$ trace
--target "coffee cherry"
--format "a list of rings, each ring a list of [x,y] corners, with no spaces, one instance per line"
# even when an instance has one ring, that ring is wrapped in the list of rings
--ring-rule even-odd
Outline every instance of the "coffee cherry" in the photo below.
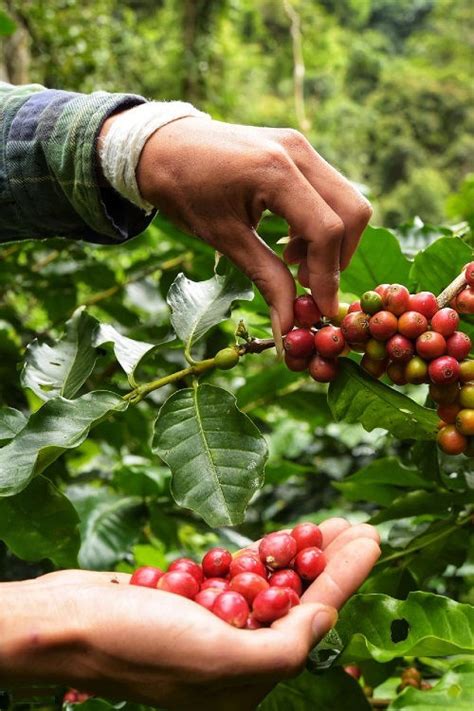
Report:
[[[382,297],[382,299],[384,298],[387,290],[390,286],[390,284],[386,283],[388,284],[381,284],[376,287],[375,287],[374,291]]]
[[[345,340],[341,328],[335,327],[337,326],[328,325],[319,330],[314,337],[314,344],[317,352],[322,356],[326,358],[334,358],[341,354],[345,347]]]
[[[438,404],[452,404],[458,399],[459,391],[459,387],[457,383],[452,383],[447,385],[439,384],[431,384],[429,388],[429,395],[434,402]]]
[[[345,302],[339,302],[338,311],[336,316],[332,318],[332,322],[337,326],[340,326],[344,317],[346,316],[349,310],[350,304]]]
[[[358,312],[362,310],[360,301],[353,301],[349,306],[347,313],[351,313]]]
[[[469,286],[474,286],[474,261],[468,263],[465,268],[464,271],[466,281]]]
[[[446,352],[446,340],[441,334],[434,331],[427,331],[417,338],[416,343],[416,350],[419,355],[426,360],[431,360],[440,356]]]
[[[327,359],[317,354],[311,358],[308,368],[310,375],[315,381],[325,383],[335,380],[337,373],[337,361],[333,359]]]
[[[287,533],[283,532],[274,532],[265,536],[260,543],[259,550],[260,560],[269,568],[273,570],[287,567],[297,553],[297,545],[295,539]]]
[[[188,558],[179,558],[171,563],[168,569],[168,571],[180,570],[188,573],[192,575],[197,580],[198,584],[201,584],[203,577],[203,571],[200,565],[194,561]]]
[[[399,334],[395,334],[386,343],[387,354],[392,360],[400,362],[407,362],[414,354],[414,347],[412,342],[407,338]]]
[[[322,533],[318,525],[311,522],[305,522],[296,525],[290,533],[291,536],[295,539],[297,546],[297,550],[298,552],[303,549],[309,547],[314,547],[321,548],[323,539]]]
[[[470,360],[465,360],[460,363],[460,380],[463,384],[469,381],[474,381],[474,359],[468,359]]]
[[[237,558],[241,556],[249,556],[253,557],[259,561],[260,560],[258,550],[254,548],[243,548],[233,553],[233,559]]]
[[[309,547],[298,552],[294,561],[294,568],[298,575],[304,580],[311,582],[322,573],[326,565],[326,560],[323,552],[318,547]]]
[[[446,338],[453,334],[457,329],[459,322],[459,315],[453,308],[446,307],[439,310],[431,319],[431,329],[441,334]]]
[[[296,325],[301,328],[309,328],[320,322],[321,318],[321,313],[312,296],[310,295],[304,295],[296,297],[293,304],[294,317]]]
[[[385,310],[379,312],[370,318],[369,325],[370,334],[377,340],[385,341],[397,333],[398,323],[397,317],[391,312]]]
[[[269,579],[270,586],[273,586],[285,588],[290,588],[294,590],[299,597],[302,592],[302,583],[300,578],[294,570],[288,569],[281,569],[272,574]]]
[[[377,360],[371,359],[366,353],[362,359],[360,364],[363,369],[373,377],[378,379],[385,373],[388,359],[383,360]]]
[[[301,328],[292,330],[287,334],[284,340],[284,349],[290,353],[292,357],[299,358],[305,358],[311,356],[314,351],[314,337],[310,330]]]
[[[230,566],[232,561],[232,554],[227,550],[220,547],[216,547],[209,550],[204,556],[202,560],[202,569],[204,574],[207,578],[220,577],[224,577],[228,575]]]
[[[245,599],[240,593],[230,590],[222,593],[216,599],[212,608],[213,613],[231,625],[238,628],[243,628],[245,625],[250,612],[249,607]]]
[[[379,311],[383,309],[383,301],[382,297],[379,293],[375,291],[366,291],[362,296],[360,302],[361,307],[364,312],[372,315]]]
[[[177,594],[188,598],[193,599],[199,590],[199,584],[194,576],[187,572],[179,570],[167,572],[159,579],[157,587],[161,590]]]
[[[291,607],[293,607],[300,604],[300,600],[299,596],[293,588],[287,587],[283,587],[279,589],[285,590],[287,591],[290,597],[290,603]]]
[[[267,575],[265,567],[259,558],[252,555],[242,555],[233,559],[230,565],[230,576],[233,578],[240,573],[247,572],[252,572],[266,579]]]
[[[461,361],[469,355],[472,345],[471,340],[468,335],[460,331],[455,331],[446,341],[447,346],[446,349],[446,353],[460,361]]]
[[[239,354],[235,347],[228,347],[221,350],[216,354],[214,359],[215,365],[218,369],[225,370],[231,369],[236,366],[239,361]]]
[[[425,332],[428,328],[428,320],[421,313],[414,311],[407,311],[401,315],[398,321],[398,332],[404,336],[411,339],[415,339]]]
[[[437,441],[438,445],[443,452],[450,455],[457,455],[462,453],[466,450],[468,442],[467,438],[459,432],[454,425],[447,425],[438,432]]]
[[[474,384],[468,383],[461,387],[459,394],[459,401],[460,405],[464,408],[474,408]]]
[[[409,310],[417,311],[425,316],[429,321],[438,310],[438,305],[436,297],[432,292],[424,291],[416,294],[410,295],[409,302]]]
[[[437,413],[440,418],[444,423],[449,424],[454,424],[456,419],[457,414],[461,411],[461,407],[456,403],[445,405],[440,405],[437,409]]]
[[[425,382],[428,371],[428,366],[426,362],[418,356],[414,356],[406,365],[405,370],[405,376],[408,383],[415,384],[421,384]]]
[[[135,570],[130,579],[130,584],[133,585],[152,588],[156,588],[159,580],[164,574],[162,570],[156,567],[148,566],[144,566]]]
[[[455,423],[456,429],[462,434],[466,436],[474,436],[474,409],[465,408],[459,411],[456,418]]]
[[[467,287],[460,292],[456,298],[456,309],[459,313],[466,314],[474,314],[474,288],[470,287]]]
[[[342,322],[341,327],[342,333],[345,339],[349,343],[364,343],[370,338],[369,325],[369,317],[361,311],[348,313]]]
[[[432,361],[429,365],[428,370],[429,377],[433,383],[442,384],[448,384],[457,381],[459,376],[459,364],[452,356],[441,356]]]
[[[245,598],[249,605],[252,605],[254,599],[259,592],[268,589],[269,583],[261,576],[251,572],[244,572],[233,577],[230,582],[230,589],[240,593]]]
[[[406,364],[402,363],[393,362],[388,365],[387,370],[387,375],[392,382],[397,385],[405,385],[407,382],[405,375],[405,365]]]
[[[368,340],[365,346],[365,353],[370,359],[375,360],[386,360],[387,356],[386,346],[384,342],[372,338]]]
[[[405,286],[398,284],[392,284],[386,289],[383,301],[384,309],[393,313],[397,316],[399,316],[409,309],[410,294],[408,290]]]
[[[345,672],[354,678],[354,679],[359,680],[361,676],[361,668],[356,665],[347,665],[343,667],[343,668]]]
[[[291,598],[288,589],[273,586],[266,590],[259,593],[255,598],[253,604],[253,617],[264,624],[269,624],[286,615],[289,611],[291,607]]]
[[[214,589],[220,591],[218,592],[223,592],[230,589],[230,585],[227,579],[216,577],[212,577],[204,580],[201,586],[201,590]]]
[[[309,365],[310,358],[297,358],[293,357],[289,352],[285,352],[284,357],[286,366],[290,370],[294,372],[301,372],[306,371]]]
[[[251,613],[248,617],[245,625],[245,629],[252,630],[260,629],[264,626],[258,620],[257,621]]]
[[[217,598],[221,595],[223,591],[217,588],[206,588],[199,591],[194,598],[194,601],[209,610],[211,610]]]

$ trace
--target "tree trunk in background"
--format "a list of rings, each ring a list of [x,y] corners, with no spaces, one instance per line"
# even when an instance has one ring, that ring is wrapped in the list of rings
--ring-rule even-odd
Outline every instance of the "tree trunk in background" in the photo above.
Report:
[[[209,40],[214,30],[214,21],[225,7],[228,0],[182,0],[180,4],[182,15],[182,29],[184,60],[184,73],[182,83],[182,98],[191,102],[198,102],[206,97],[205,80],[205,72],[209,70]]]
[[[30,56],[29,43],[29,36],[27,30],[20,25],[17,30],[9,37],[5,38],[2,43],[2,55],[0,58],[0,79],[7,81],[13,84],[23,84],[28,83],[29,79]]]

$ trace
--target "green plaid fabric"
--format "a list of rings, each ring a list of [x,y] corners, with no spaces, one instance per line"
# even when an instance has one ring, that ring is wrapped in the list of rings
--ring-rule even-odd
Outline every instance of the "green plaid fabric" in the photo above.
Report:
[[[96,144],[98,135],[104,120],[113,113],[146,102],[141,96],[98,92],[88,95],[56,90],[49,90],[39,85],[15,86],[0,82],[0,243],[57,236],[105,244],[121,242],[142,232],[153,218],[124,199],[112,188],[99,185]]]

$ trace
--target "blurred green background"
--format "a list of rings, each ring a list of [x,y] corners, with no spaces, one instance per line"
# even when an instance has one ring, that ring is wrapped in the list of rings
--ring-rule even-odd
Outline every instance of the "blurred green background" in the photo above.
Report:
[[[432,223],[473,218],[473,134],[474,25],[472,0],[47,0],[13,0],[0,4],[0,33],[13,30],[7,18],[15,22],[15,31],[2,40],[0,59],[0,77],[15,83],[38,82],[48,86],[81,91],[105,90],[137,92],[154,99],[187,99],[223,121],[299,128],[327,160],[363,187],[375,206],[374,222],[395,226],[416,215]]]

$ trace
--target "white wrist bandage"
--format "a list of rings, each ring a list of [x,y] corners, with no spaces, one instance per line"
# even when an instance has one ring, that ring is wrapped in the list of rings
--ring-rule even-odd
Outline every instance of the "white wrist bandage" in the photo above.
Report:
[[[106,178],[118,193],[147,213],[152,211],[153,205],[144,200],[140,194],[136,179],[136,170],[142,150],[146,142],[157,129],[177,119],[191,116],[210,117],[206,114],[196,109],[189,103],[178,101],[170,102],[151,102],[139,105],[119,115],[113,123],[105,138],[99,145],[99,155],[103,172]]]

